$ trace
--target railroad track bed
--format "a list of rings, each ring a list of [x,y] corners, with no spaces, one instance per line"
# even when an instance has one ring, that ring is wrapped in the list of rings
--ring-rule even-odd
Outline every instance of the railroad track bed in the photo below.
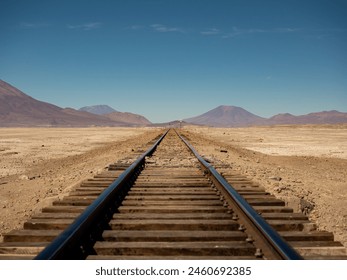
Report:
[[[295,213],[292,208],[287,207],[284,201],[278,199],[273,195],[265,191],[265,189],[255,184],[244,176],[232,171],[224,166],[216,169],[223,174],[223,176],[245,199],[267,222],[272,227],[302,256],[306,259],[347,259],[347,249],[339,242],[334,240],[334,236],[331,232],[318,230],[316,224],[309,220],[307,216],[302,213]]]
[[[61,258],[74,259],[79,254],[88,259],[266,259],[277,258],[277,249],[267,249],[265,245],[270,242],[266,238],[257,236],[258,229],[240,212],[238,204],[232,201],[230,191],[221,187],[211,175],[211,170],[203,168],[200,162],[180,139],[174,130],[170,130],[150,156],[146,156],[141,169],[121,186],[115,188],[122,190],[116,192],[116,202],[107,208],[105,221],[88,227],[96,230],[95,234],[80,235],[79,239],[84,239],[89,245],[78,245],[74,247],[83,247],[82,253],[67,253]],[[0,244],[0,259],[33,259],[58,236],[75,221],[88,206],[96,201],[103,191],[120,179],[134,158],[130,158],[109,166],[108,170],[82,183],[63,199],[54,202],[52,206],[44,209],[24,224],[24,229],[12,231],[4,236],[4,242]],[[315,224],[309,221],[305,215],[296,213],[283,202],[243,176],[234,172],[230,166],[216,163],[215,168],[222,173],[223,179],[227,181],[270,226],[278,233],[289,248],[287,254],[296,258],[317,259],[347,259],[346,248],[340,243],[335,241],[332,233],[317,230]]]
[[[238,224],[232,220],[232,216],[228,214],[219,197],[212,188],[208,178],[204,177],[197,161],[191,154],[182,142],[177,142],[177,137],[173,134],[159,146],[154,154],[147,162],[146,167],[141,173],[127,195],[118,213],[114,215],[110,223],[111,229],[103,233],[104,240],[96,243],[94,247],[97,254],[87,257],[91,259],[127,259],[131,258],[150,259],[172,258],[187,259],[207,258],[211,258],[254,259],[255,247],[245,241],[247,236],[242,232],[238,231]]]

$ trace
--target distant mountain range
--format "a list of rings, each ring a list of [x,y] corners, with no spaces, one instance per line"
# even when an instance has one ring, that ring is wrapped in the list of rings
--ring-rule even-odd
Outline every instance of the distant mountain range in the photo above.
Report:
[[[135,114],[127,113],[122,113],[114,111],[109,115],[98,115],[84,111],[81,111],[70,108],[63,108],[44,102],[35,99],[27,95],[11,85],[1,80],[0,81],[0,127],[25,126],[72,126],[76,127],[81,126],[132,126],[145,125],[144,117]],[[119,115],[119,118],[113,115],[115,113]],[[149,124],[151,123],[147,120]]]
[[[84,111],[98,115],[104,115],[112,113],[117,111],[111,107],[107,105],[94,105],[92,106],[86,106],[79,109],[79,111]]]
[[[184,119],[185,122],[195,124],[201,125],[205,125],[219,127],[242,126],[247,126],[252,125],[263,124],[266,119],[253,114],[240,107],[232,106],[220,106],[218,107],[198,116],[186,119]]]
[[[190,124],[219,127],[237,127],[263,125],[296,124],[328,124],[347,123],[347,113],[335,111],[326,111],[297,116],[289,114],[279,114],[269,118],[264,118],[251,113],[241,107],[231,106],[220,106],[200,115],[179,121],[175,121],[159,124],[153,124],[143,116],[136,114],[119,112],[107,105],[97,105],[84,107],[78,110],[70,108],[61,108],[52,104],[37,100],[27,95],[11,85],[1,80],[0,81],[0,127],[23,126],[97,126],[172,126],[178,127]]]
[[[110,119],[116,121],[120,121],[128,123],[132,125],[150,125],[151,123],[148,119],[141,115],[128,112],[115,112],[104,115],[102,115]]]
[[[330,111],[325,111],[296,116],[287,113],[285,114],[279,114],[267,119],[267,124],[330,124],[347,123],[347,113],[340,112],[335,110]]]
[[[134,125],[148,125],[152,123],[147,119],[144,116],[132,113],[126,112],[120,112],[107,105],[92,105],[94,106],[89,106],[83,107],[78,110],[83,111],[84,111],[95,114],[104,116],[111,120],[123,122],[128,123]]]
[[[328,124],[347,123],[347,113],[344,113],[333,110],[334,111],[326,111],[297,116],[289,114],[279,114],[269,118],[264,118],[253,114],[240,107],[232,106],[220,106],[198,116],[186,119],[184,119],[185,122],[193,124],[218,127],[241,127],[246,126],[292,124]]]

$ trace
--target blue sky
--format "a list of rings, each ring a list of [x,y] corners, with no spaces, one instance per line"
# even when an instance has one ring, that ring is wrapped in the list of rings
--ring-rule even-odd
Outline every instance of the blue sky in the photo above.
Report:
[[[278,113],[302,114],[331,109],[347,112],[347,0],[288,0],[279,1],[231,0],[105,0],[71,1],[0,0],[0,78],[17,87],[34,98],[64,107],[78,108],[89,105],[108,104],[117,110],[140,113],[155,123],[190,117],[203,113],[220,105],[240,106],[263,117],[268,117]]]

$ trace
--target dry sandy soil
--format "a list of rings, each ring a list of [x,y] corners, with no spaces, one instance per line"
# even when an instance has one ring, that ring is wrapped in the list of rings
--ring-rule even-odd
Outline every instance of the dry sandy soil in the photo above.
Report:
[[[233,169],[237,170],[249,178],[257,182],[267,190],[283,200],[297,212],[301,211],[306,212],[312,220],[316,222],[320,229],[333,232],[336,240],[341,241],[347,248],[347,125],[321,125],[307,126],[283,126],[239,128],[202,128],[192,127],[184,129],[191,133],[191,143],[195,146],[199,153],[213,159],[217,159],[231,164]]]
[[[210,158],[232,164],[232,168],[254,180],[298,211],[306,206],[311,219],[317,222],[319,228],[334,232],[336,239],[347,245],[347,125],[339,126],[288,126],[241,128],[216,128],[188,127],[184,129],[193,144],[200,153]],[[63,196],[75,185],[101,171],[109,164],[126,157],[131,151],[148,147],[147,143],[159,134],[160,129],[148,128],[82,128],[78,129],[56,128],[19,128],[7,129],[1,128],[0,133],[0,235],[13,229],[22,227],[23,223],[35,212],[47,205],[58,196]]]
[[[126,157],[133,150],[146,149],[147,143],[159,134],[159,129],[142,128],[20,128],[0,128],[0,240],[2,234],[16,228],[21,228],[24,222],[33,214],[49,204],[59,196],[63,196],[75,185],[101,171],[108,165]]]

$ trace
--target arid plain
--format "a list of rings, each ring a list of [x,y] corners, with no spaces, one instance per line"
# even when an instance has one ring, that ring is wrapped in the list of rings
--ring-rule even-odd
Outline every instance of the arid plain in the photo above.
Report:
[[[222,161],[230,164],[236,170],[262,185],[270,192],[284,200],[297,211],[304,211],[318,224],[319,228],[333,232],[336,239],[347,245],[347,125],[306,125],[304,126],[286,126],[235,128],[186,127],[182,129],[199,152],[212,161]],[[92,177],[110,164],[124,158],[133,151],[145,149],[150,141],[164,129],[158,128],[98,128],[0,128],[0,235],[13,229],[20,228],[31,215],[50,203],[55,199],[68,193],[71,188],[83,180]]]

